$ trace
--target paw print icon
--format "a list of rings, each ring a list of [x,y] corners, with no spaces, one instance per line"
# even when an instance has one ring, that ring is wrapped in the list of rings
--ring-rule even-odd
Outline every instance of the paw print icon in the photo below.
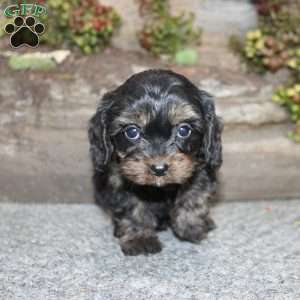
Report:
[[[41,23],[35,21],[37,20],[32,16],[28,16],[25,18],[18,16],[14,19],[13,23],[9,23],[4,27],[4,31],[12,37],[10,37],[11,47],[18,48],[22,46],[26,46],[34,48],[39,45],[39,36],[43,34],[45,30],[45,26]]]

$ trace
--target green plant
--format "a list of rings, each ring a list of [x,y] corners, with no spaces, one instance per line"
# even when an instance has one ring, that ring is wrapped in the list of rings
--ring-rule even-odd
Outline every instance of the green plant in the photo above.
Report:
[[[61,0],[48,0],[46,1],[39,1],[45,3],[48,7],[49,14],[45,20],[47,27],[47,31],[43,36],[42,42],[52,45],[60,45],[64,43],[77,46],[86,54],[101,51],[104,47],[108,45],[115,31],[120,25],[120,17],[112,7],[102,5],[96,0],[71,0],[67,1]]]
[[[285,66],[290,56],[288,45],[279,40],[272,36],[268,35],[261,30],[257,29],[259,30],[248,32],[247,36],[244,50],[243,54],[248,63],[252,65],[257,71],[262,72],[269,70],[274,72],[281,68]]]
[[[292,121],[297,124],[294,132],[290,133],[290,137],[296,142],[300,142],[300,0],[255,0],[260,17],[258,29],[247,33],[244,46],[235,37],[230,40],[231,48],[240,53],[242,57],[249,67],[261,73],[268,71],[275,72],[282,68],[288,68],[291,72],[291,82],[289,86],[279,88],[273,97],[273,101],[283,106],[290,112]]]
[[[291,58],[287,61],[287,65],[290,69],[292,72],[293,78],[295,82],[300,82],[300,48],[297,49],[293,50],[290,50],[291,55],[290,53]]]
[[[300,142],[300,83],[293,85],[290,87],[280,88],[273,97],[273,101],[287,108],[290,113],[291,113],[291,117],[292,121],[296,123],[296,128],[294,132],[290,133],[290,137],[297,142]]]
[[[250,68],[262,73],[268,71],[274,72],[286,66],[287,61],[293,57],[293,50],[294,50],[300,47],[300,0],[257,0],[257,5],[258,11],[261,15],[259,19],[259,28],[256,30],[248,32],[244,46],[242,43],[238,44],[233,39],[231,42],[231,48],[240,53],[242,57]]]
[[[291,50],[291,59],[287,61],[287,66],[291,69],[292,73],[292,81],[294,82],[291,86],[287,87],[283,87],[278,90],[273,97],[273,101],[287,108],[291,115],[291,120],[296,123],[296,127],[294,131],[290,133],[290,137],[296,142],[300,143],[300,48],[296,50]]]
[[[252,0],[252,1],[255,5],[258,13],[260,14],[258,15],[266,16],[270,15],[273,12],[275,12],[279,10],[281,5],[282,5],[282,0]]]
[[[199,28],[195,28],[194,23],[194,14],[187,14],[183,13],[177,16],[171,15],[170,11],[169,2],[166,0],[139,0],[141,14],[145,19],[145,23],[143,28],[138,34],[138,36],[141,46],[156,56],[163,55],[168,55],[174,57],[177,52],[188,46],[194,45],[200,43],[201,31]]]

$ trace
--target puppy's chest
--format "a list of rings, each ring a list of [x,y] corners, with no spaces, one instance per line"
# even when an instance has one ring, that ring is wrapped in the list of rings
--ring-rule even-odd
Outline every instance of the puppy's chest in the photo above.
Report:
[[[172,209],[173,205],[173,201],[168,201],[164,202],[150,202],[146,203],[146,207],[152,212],[152,214],[156,216],[159,222],[162,222],[168,219],[169,219],[170,213],[170,212]]]
[[[127,194],[129,198],[134,199],[142,204],[142,206],[152,211],[152,213],[159,217],[163,217],[166,215],[168,215],[174,204],[177,195],[178,187],[174,185],[162,188],[151,186],[143,186],[134,184],[130,182],[121,176],[119,171],[116,165],[111,170],[109,181],[114,190],[118,190],[119,192]]]
[[[152,187],[135,187],[134,192],[140,202],[155,215],[159,218],[162,218],[168,215],[174,204],[176,198],[177,192],[177,188],[168,188],[163,189]]]

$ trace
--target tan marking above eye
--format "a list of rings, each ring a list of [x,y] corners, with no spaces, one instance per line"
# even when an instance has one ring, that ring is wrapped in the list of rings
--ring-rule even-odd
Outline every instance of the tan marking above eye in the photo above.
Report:
[[[181,104],[173,105],[169,108],[168,113],[168,118],[172,125],[177,125],[189,119],[195,119],[199,118],[198,114],[196,113],[191,105],[184,103],[186,104]]]
[[[116,118],[113,124],[113,128],[118,128],[125,125],[130,124],[136,124],[138,127],[143,128],[147,126],[154,117],[154,111],[147,109],[140,108],[140,110],[126,111],[122,112],[120,116]],[[197,113],[194,110],[192,106],[186,103],[172,103],[168,108],[167,117],[173,126],[177,125],[189,119],[198,119],[199,117]]]
[[[146,126],[150,121],[152,117],[150,112],[140,110],[142,111],[138,111],[124,112],[118,117],[115,119],[114,124],[120,124],[124,125],[129,124],[135,124],[139,127],[141,128]]]

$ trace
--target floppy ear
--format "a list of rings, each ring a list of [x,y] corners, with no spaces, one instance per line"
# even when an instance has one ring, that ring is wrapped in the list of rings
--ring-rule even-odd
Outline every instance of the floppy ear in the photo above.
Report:
[[[222,162],[222,143],[221,136],[223,128],[223,125],[220,119],[216,116],[214,103],[213,98],[211,95],[203,91],[199,90],[199,95],[201,103],[201,107],[204,119],[206,122],[206,127],[204,135],[204,140],[203,149],[205,160],[208,166],[209,166],[213,169],[217,169],[221,166]]]
[[[105,171],[108,164],[110,162],[113,151],[113,146],[107,131],[108,122],[107,117],[107,113],[108,107],[99,107],[95,115],[91,119],[89,123],[88,135],[90,144],[90,154],[93,164],[94,170],[98,171],[102,173]]]

